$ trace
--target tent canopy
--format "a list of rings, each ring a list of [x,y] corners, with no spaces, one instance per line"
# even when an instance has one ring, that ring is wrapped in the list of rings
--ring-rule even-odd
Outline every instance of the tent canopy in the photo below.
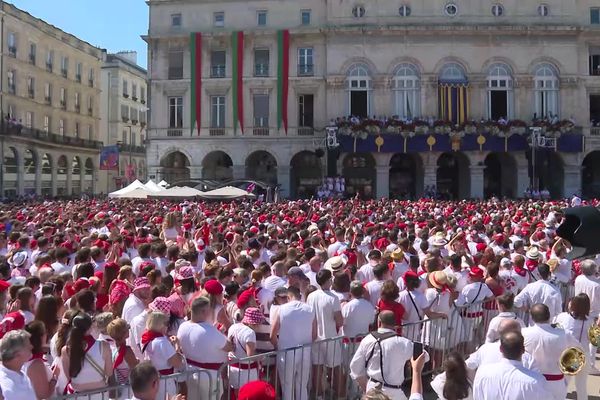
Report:
[[[168,186],[168,184],[165,180],[161,180],[158,184],[159,186],[164,187]]]
[[[228,199],[249,198],[253,198],[256,196],[246,191],[235,187],[229,186],[224,187],[206,192],[204,192],[199,196],[206,199]]]
[[[137,189],[146,189],[146,188],[143,183],[136,179],[136,180],[127,186],[121,189],[115,191],[109,194],[109,198],[115,197],[119,197],[120,195],[125,194]]]
[[[154,193],[149,191],[145,188],[137,188],[133,190],[128,192],[119,194],[112,196],[115,193],[110,193],[112,194],[108,195],[114,198],[125,199],[145,199],[150,195]]]
[[[167,189],[163,189],[159,192],[153,193],[149,197],[164,198],[185,198],[201,196],[204,193],[194,188],[186,187],[176,187],[178,186]]]
[[[149,190],[153,192],[159,192],[165,190],[162,186],[160,186],[153,181],[154,180],[149,180],[144,186]]]

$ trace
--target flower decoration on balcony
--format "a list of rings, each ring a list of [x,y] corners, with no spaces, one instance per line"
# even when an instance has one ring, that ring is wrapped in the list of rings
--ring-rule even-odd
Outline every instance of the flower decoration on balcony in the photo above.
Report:
[[[434,122],[433,127],[435,133],[438,134],[450,134],[452,131],[454,127],[453,128],[453,123],[450,121],[438,120]]]
[[[507,126],[509,127],[509,131],[510,135],[509,136],[513,134],[517,134],[522,135],[527,133],[527,124],[525,121],[521,120],[512,120],[508,121]]]

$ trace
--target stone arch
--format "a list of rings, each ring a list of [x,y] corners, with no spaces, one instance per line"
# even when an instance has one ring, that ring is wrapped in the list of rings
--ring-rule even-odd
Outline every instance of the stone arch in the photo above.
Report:
[[[412,57],[406,56],[401,56],[393,59],[391,63],[388,66],[386,73],[389,76],[393,75],[399,65],[404,64],[411,64],[416,67],[417,70],[420,76],[423,74],[425,69],[422,64],[419,60]]]
[[[84,167],[84,174],[87,180],[88,179],[93,179],[91,178],[93,175],[95,167],[92,158],[88,157],[85,162]]]
[[[486,157],[484,161],[484,197],[487,198],[494,196],[499,197],[515,198],[519,196],[517,185],[517,163],[512,154],[503,152],[490,152]]]
[[[247,179],[259,181],[271,184],[277,184],[277,169],[278,165],[277,160],[273,154],[265,150],[257,150],[248,155],[245,161],[246,173],[246,177]]]
[[[186,156],[186,157],[190,164],[191,166],[192,161],[194,158],[190,152],[186,149],[175,146],[171,146],[164,150],[161,155],[160,158],[162,160],[167,157],[171,154],[177,152],[181,153]]]
[[[322,162],[323,152],[318,153],[308,150],[304,150],[295,154],[290,161],[290,193],[292,198],[309,198],[316,195],[318,188],[321,184],[323,175]]]
[[[233,180],[233,162],[230,156],[224,151],[217,150],[209,152],[203,159],[202,164],[202,178],[211,180],[224,181]]]
[[[68,169],[70,168],[70,164],[66,155],[63,154],[58,157],[56,163],[56,171],[57,183],[56,181],[57,192],[56,192],[58,196],[63,196],[67,195],[67,177]]]
[[[28,148],[23,151],[23,161],[24,171],[25,175],[35,175],[38,162],[38,158],[37,153],[33,150]]]
[[[527,70],[529,74],[534,75],[537,67],[542,64],[549,64],[554,67],[558,76],[560,76],[564,68],[560,62],[554,58],[550,57],[544,56],[543,57],[539,57],[531,61],[528,66]]]
[[[452,56],[442,58],[435,64],[434,71],[436,77],[439,76],[443,68],[447,64],[452,63],[456,63],[460,65],[464,70],[467,76],[471,75],[473,72],[470,67],[468,63],[464,60],[460,58]]]
[[[439,156],[437,162],[436,185],[436,191],[442,198],[449,199],[463,199],[470,198],[470,162],[468,156],[461,152],[445,152]]]
[[[72,175],[74,178],[80,176],[82,172],[82,167],[81,160],[79,156],[73,156],[71,164],[71,171]]]
[[[395,153],[389,161],[389,197],[401,199],[413,199],[423,192],[423,163],[421,157],[416,153]]]
[[[179,181],[190,181],[190,159],[184,152],[177,150],[166,153],[160,160],[161,174],[161,178],[172,184],[175,184]]]
[[[533,168],[531,158],[531,149],[526,153],[529,160],[530,170],[535,170],[529,175],[535,177],[531,187],[536,187],[536,182],[539,190],[548,189],[552,198],[562,198],[564,189],[564,161],[561,155],[557,152],[551,149],[545,148],[539,148],[536,153],[535,162],[535,169]]]
[[[366,66],[368,70],[370,78],[374,76],[379,73],[377,68],[373,61],[363,57],[352,57],[343,63],[340,69],[340,74],[344,76],[348,76],[349,71],[352,66],[356,64],[362,64]]]
[[[582,165],[581,179],[582,195],[590,198],[594,197],[595,198],[600,197],[600,150],[595,150],[587,154],[583,160]]]
[[[484,62],[481,68],[481,74],[487,74],[489,70],[493,65],[498,64],[504,64],[508,66],[511,70],[513,76],[518,73],[517,68],[513,60],[503,57],[491,57]]]
[[[343,167],[342,172],[344,179],[345,177],[346,191],[349,196],[354,196],[358,193],[361,198],[372,198],[376,197],[376,161],[371,153],[349,153],[344,158],[342,164]]]
[[[41,163],[40,167],[41,177],[41,195],[47,197],[52,195],[53,179],[53,172],[54,164],[52,155],[48,153],[43,153],[41,157]]]

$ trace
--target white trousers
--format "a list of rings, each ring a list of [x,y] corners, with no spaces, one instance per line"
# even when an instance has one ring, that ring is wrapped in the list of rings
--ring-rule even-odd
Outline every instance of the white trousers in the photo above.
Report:
[[[392,400],[408,400],[402,389],[387,388],[380,384],[369,379],[366,389],[368,393],[368,391],[373,388],[378,388]]]
[[[308,400],[308,382],[311,370],[311,349],[308,347],[288,351],[278,356],[277,363],[277,368],[280,381],[282,388],[282,400]]]
[[[553,394],[553,398],[557,400],[561,400],[566,399],[567,393],[567,386],[566,379],[563,379],[559,381],[547,381],[547,387],[549,391]]]
[[[202,369],[196,373],[189,375],[187,382],[188,393],[187,398],[190,399],[219,399],[222,391],[221,384],[222,381],[219,376],[219,371],[209,370]]]

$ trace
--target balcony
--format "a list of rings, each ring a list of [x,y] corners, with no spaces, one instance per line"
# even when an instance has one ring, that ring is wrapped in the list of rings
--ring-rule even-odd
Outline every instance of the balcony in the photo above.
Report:
[[[46,104],[50,105],[52,104],[52,100],[51,96],[45,96],[45,98],[44,99]]]
[[[80,74],[76,74],[76,80],[79,84],[80,83],[82,82],[82,78]]]
[[[217,127],[215,128],[210,128],[209,131],[209,136],[225,136],[225,128],[221,127]]]
[[[314,128],[312,127],[298,127],[298,136],[314,136]]]
[[[30,99],[34,99],[35,97],[35,91],[32,89],[28,89],[28,96]]]
[[[129,144],[118,143],[119,149],[122,153],[130,153],[145,154],[146,150],[144,146],[131,145]]]
[[[12,46],[9,46],[8,51],[9,56],[16,58],[17,52],[17,51],[16,47]]]
[[[29,63],[33,65],[37,64],[36,63],[36,55],[34,54],[29,54]]]
[[[183,136],[183,129],[179,128],[169,128],[167,131],[167,137],[179,137]]]
[[[168,79],[171,80],[178,80],[183,79],[183,68],[181,67],[170,67],[168,70]]]
[[[65,78],[69,77],[68,76],[68,70],[66,69],[61,69],[61,75]]]
[[[145,98],[142,98],[140,101],[141,104],[146,104],[146,102]]]
[[[600,126],[590,127],[590,135],[593,136],[600,136]]]
[[[256,64],[255,67],[255,76],[258,77],[268,77],[269,75],[269,65],[267,64]]]
[[[46,71],[49,72],[53,72],[53,63],[49,62],[46,62]]]
[[[69,146],[92,149],[99,149],[104,145],[100,141],[84,139],[51,133],[41,130],[28,128],[11,124],[6,124],[5,121],[0,121],[0,135],[9,136],[17,136],[20,138],[28,138],[58,145]]]
[[[129,94],[127,92],[123,92],[123,94],[122,94],[124,98],[129,98]]]
[[[224,78],[225,76],[225,69],[226,69],[225,65],[214,65],[212,66],[211,67],[211,77],[214,78]]]
[[[314,68],[313,64],[299,64],[298,67],[298,76],[313,76],[314,74]]]
[[[253,129],[252,127],[252,132],[253,136],[269,136],[269,128],[267,127],[254,127]]]

